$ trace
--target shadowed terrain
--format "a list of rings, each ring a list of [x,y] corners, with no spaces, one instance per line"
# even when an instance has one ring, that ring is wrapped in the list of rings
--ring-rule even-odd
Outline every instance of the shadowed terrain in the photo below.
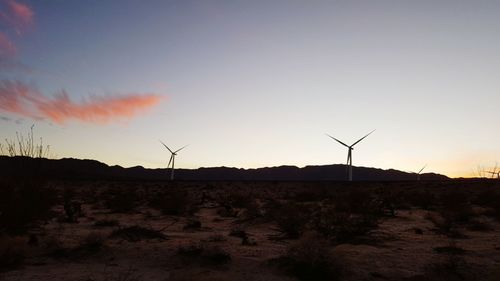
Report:
[[[57,180],[46,179],[35,183],[24,182],[25,186],[36,184],[41,190],[37,198],[15,197],[16,191],[25,188],[5,177],[1,185],[2,233],[0,244],[1,278],[5,280],[498,280],[500,272],[500,239],[497,234],[500,227],[500,187],[496,181],[482,180],[460,180],[405,182],[359,182],[201,181],[167,182],[163,181]],[[39,215],[24,216],[24,223],[5,220],[9,216],[22,218],[25,211],[36,207]],[[42,200],[48,204],[33,204]],[[18,201],[9,203],[6,198]],[[14,206],[26,206],[22,210]]]

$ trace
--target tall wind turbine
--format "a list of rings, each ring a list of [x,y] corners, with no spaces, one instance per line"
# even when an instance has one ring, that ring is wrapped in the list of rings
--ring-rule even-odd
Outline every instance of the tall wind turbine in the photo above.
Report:
[[[348,180],[351,181],[352,181],[352,153],[353,147],[364,139],[375,131],[374,129],[373,131],[372,131],[351,145],[350,146],[339,140],[327,134],[327,136],[328,136],[338,142],[342,145],[348,148],[347,165]]]
[[[420,181],[420,176],[422,171],[426,168],[427,164],[426,164],[416,173],[417,177],[417,181]]]
[[[175,157],[179,151],[183,149],[189,145],[187,145],[175,151],[173,151],[166,145],[161,141],[160,141],[163,145],[171,154],[171,156],[169,162],[167,166],[167,170],[170,166],[170,164],[172,164],[171,169],[171,180],[174,180],[174,171]]]

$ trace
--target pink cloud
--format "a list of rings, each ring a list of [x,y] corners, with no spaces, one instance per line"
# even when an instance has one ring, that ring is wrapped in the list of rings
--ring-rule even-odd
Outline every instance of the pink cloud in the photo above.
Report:
[[[0,60],[1,60],[13,57],[17,52],[17,50],[15,46],[3,32],[0,32]]]
[[[4,1],[5,5],[5,11],[0,12],[0,19],[6,23],[6,24],[15,29],[18,34],[21,33],[34,23],[34,13],[32,9],[28,5],[20,3],[16,1],[12,0],[7,0],[9,1]]]
[[[92,123],[104,124],[117,119],[129,119],[145,112],[152,107],[156,106],[164,97],[154,94],[132,94],[121,96],[90,97],[85,101],[78,103],[72,101],[68,94],[64,90],[53,98],[49,98],[23,83],[18,81],[4,80],[0,82],[0,109],[4,111],[32,118],[45,118],[57,123],[62,124],[72,119]]]

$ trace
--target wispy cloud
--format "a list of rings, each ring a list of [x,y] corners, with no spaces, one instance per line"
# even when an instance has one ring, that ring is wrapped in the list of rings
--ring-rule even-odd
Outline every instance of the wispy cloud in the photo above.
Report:
[[[25,67],[17,61],[17,47],[12,39],[12,35],[17,34],[17,36],[21,36],[27,29],[33,25],[34,21],[34,12],[28,5],[12,0],[0,0],[0,28],[3,30],[0,30],[0,71],[24,71]]]
[[[17,53],[17,49],[14,44],[8,37],[6,34],[0,31],[0,60],[7,59],[13,57]]]
[[[108,123],[117,119],[129,119],[143,113],[160,102],[164,98],[156,94],[133,94],[114,96],[91,96],[79,103],[72,100],[66,91],[62,91],[53,97],[46,97],[35,89],[19,81],[3,80],[0,83],[0,110],[31,118],[40,119],[48,119],[56,123],[62,124],[72,119],[87,122],[101,124]]]
[[[8,25],[12,28],[19,34],[23,33],[26,29],[33,25],[34,19],[34,13],[31,7],[25,4],[12,0],[8,0],[6,1],[2,1],[3,11],[0,12],[0,19],[4,24]]]

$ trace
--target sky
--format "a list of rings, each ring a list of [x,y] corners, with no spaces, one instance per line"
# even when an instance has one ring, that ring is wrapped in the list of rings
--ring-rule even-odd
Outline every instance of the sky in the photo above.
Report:
[[[376,128],[374,133],[355,146],[352,165],[409,171],[417,171],[427,163],[426,170],[454,177],[476,175],[479,167],[490,169],[500,158],[500,132],[498,128],[500,95],[500,1],[423,0],[419,1],[333,1],[258,0],[254,1],[126,1],[0,0],[0,138],[14,139],[17,132],[26,133],[34,123],[35,135],[50,145],[52,158],[69,157],[98,160],[108,164],[129,167],[139,165],[150,168],[166,167],[170,156],[159,140],[176,149],[189,144],[176,158],[176,167],[187,168],[222,166],[245,168],[287,165],[300,166],[346,163],[347,149],[327,136],[332,135],[349,145]]]

